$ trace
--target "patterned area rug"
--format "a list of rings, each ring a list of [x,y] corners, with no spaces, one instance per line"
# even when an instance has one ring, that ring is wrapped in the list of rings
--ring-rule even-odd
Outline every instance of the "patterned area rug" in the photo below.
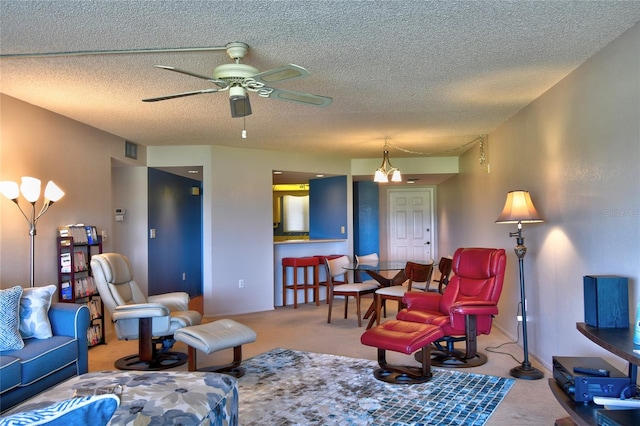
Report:
[[[469,373],[433,367],[433,379],[427,383],[414,385],[392,385],[375,379],[372,373],[378,362],[368,360],[282,349],[275,349],[243,362],[247,374],[239,380],[239,424],[244,426],[259,425],[428,425],[484,425],[514,384],[515,379]]]

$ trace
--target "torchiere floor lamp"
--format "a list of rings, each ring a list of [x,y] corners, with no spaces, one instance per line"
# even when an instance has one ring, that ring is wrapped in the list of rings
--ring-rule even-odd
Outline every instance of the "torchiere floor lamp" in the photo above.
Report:
[[[0,193],[15,203],[29,224],[30,246],[30,287],[34,287],[34,259],[36,227],[39,218],[57,201],[64,196],[64,192],[53,182],[49,181],[45,189],[45,200],[40,211],[36,216],[35,203],[40,198],[41,184],[41,180],[31,177],[22,177],[20,187],[16,182],[10,181],[4,181],[0,182]],[[30,217],[26,214],[20,206],[19,201],[20,193],[31,205]]]
[[[509,233],[509,237],[516,237],[517,244],[514,250],[519,262],[519,270],[521,302],[523,340],[524,360],[520,366],[511,369],[510,373],[512,377],[530,380],[534,380],[541,379],[544,375],[541,371],[531,366],[528,357],[528,346],[527,329],[525,288],[523,260],[527,250],[524,244],[524,238],[522,235],[522,223],[539,223],[543,221],[533,204],[530,195],[528,191],[517,190],[509,192],[502,212],[495,223],[517,223],[518,231]]]

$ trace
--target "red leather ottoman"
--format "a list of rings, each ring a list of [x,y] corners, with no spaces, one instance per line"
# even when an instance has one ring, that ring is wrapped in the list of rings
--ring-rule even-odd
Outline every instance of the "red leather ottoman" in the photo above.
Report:
[[[364,332],[360,339],[362,344],[378,348],[378,363],[381,368],[374,370],[374,376],[379,380],[396,384],[409,384],[424,383],[432,378],[430,347],[431,343],[443,336],[442,330],[435,325],[396,320],[390,320]],[[386,355],[387,350],[403,353],[409,355],[422,349],[421,367],[409,366],[399,366],[387,364]]]

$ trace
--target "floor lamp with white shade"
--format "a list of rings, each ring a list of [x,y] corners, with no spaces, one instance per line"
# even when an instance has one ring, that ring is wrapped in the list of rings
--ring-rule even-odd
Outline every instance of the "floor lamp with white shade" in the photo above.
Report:
[[[40,197],[41,187],[41,180],[31,177],[22,177],[20,187],[17,182],[9,181],[4,181],[0,182],[0,193],[15,203],[29,224],[30,246],[30,287],[34,287],[34,258],[35,244],[36,226],[39,219],[53,204],[64,196],[64,192],[52,181],[49,181],[45,189],[45,199],[40,212],[36,215],[35,205]],[[30,215],[28,216],[23,210],[19,203],[19,197],[21,193],[27,202],[31,204]]]
[[[511,369],[510,374],[514,377],[529,380],[541,379],[544,375],[541,371],[533,367],[529,361],[528,354],[528,344],[526,310],[525,283],[524,276],[523,260],[527,250],[524,244],[524,238],[522,235],[522,223],[539,223],[543,222],[542,218],[535,208],[528,191],[517,190],[508,192],[506,201],[502,212],[495,223],[517,223],[517,231],[508,233],[510,237],[515,237],[517,244],[514,250],[519,262],[519,271],[521,303],[524,359],[520,366]]]

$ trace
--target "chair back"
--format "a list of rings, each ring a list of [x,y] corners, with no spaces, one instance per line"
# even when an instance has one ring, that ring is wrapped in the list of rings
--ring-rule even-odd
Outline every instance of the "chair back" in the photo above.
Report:
[[[452,305],[458,301],[489,301],[498,302],[503,286],[506,263],[506,254],[504,249],[482,248],[458,248],[453,257],[452,266],[453,276],[450,280],[441,298],[440,307],[441,312],[449,312]],[[482,332],[480,328],[486,328],[479,322],[477,331]],[[453,324],[455,329],[459,326],[464,324]],[[486,325],[490,326],[490,321]]]
[[[378,265],[379,261],[379,257],[377,253],[373,253],[371,254],[360,256],[356,255],[355,257],[357,265],[358,264],[363,264],[375,266]]]
[[[368,265],[375,266],[379,264],[379,257],[377,253],[373,253],[361,256],[355,255],[356,264],[361,265]],[[358,283],[362,282],[366,279],[371,279],[371,276],[365,272],[357,270],[354,273],[354,281]]]
[[[438,292],[443,293],[444,291],[444,287],[448,284],[452,270],[452,266],[453,260],[451,257],[442,257],[438,264],[438,277],[433,280],[434,282],[438,283]]]
[[[117,306],[139,303],[147,303],[146,298],[133,278],[133,272],[129,261],[127,257],[123,255],[115,253],[105,253],[91,256],[91,268],[95,283],[103,303],[107,310],[112,313]]]
[[[343,268],[350,263],[349,257],[345,255],[340,257],[332,258],[326,258],[325,261],[328,273],[327,280],[329,286],[333,287],[334,282],[336,277],[341,277],[342,275],[341,283],[348,283],[347,270]]]
[[[414,283],[425,283],[425,291],[427,290],[429,281],[430,281],[433,269],[433,263],[427,264],[423,264],[411,262],[407,262],[405,269],[405,275],[408,281],[407,291],[411,291],[412,287]]]

